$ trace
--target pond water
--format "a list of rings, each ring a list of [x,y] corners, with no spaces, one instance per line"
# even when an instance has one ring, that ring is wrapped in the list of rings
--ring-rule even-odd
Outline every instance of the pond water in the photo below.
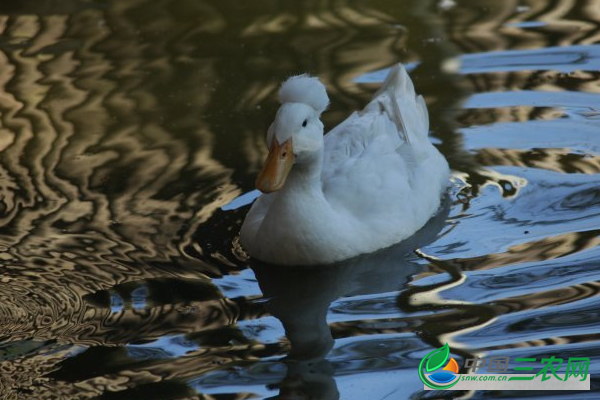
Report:
[[[421,398],[599,398],[600,388],[600,2],[557,0],[332,1],[318,2],[166,0],[100,1],[25,0],[0,2],[0,399],[243,399],[254,398],[371,400]],[[276,89],[285,77],[305,71],[321,77],[328,88],[332,104],[323,121],[329,129],[368,101],[391,64],[404,62],[430,110],[432,138],[454,170],[450,194],[441,212],[411,239],[389,249],[326,268],[293,269],[274,268],[249,260],[236,239],[253,193],[253,182],[267,151],[263,138],[277,108]],[[421,358],[446,342],[459,363],[474,357],[590,357],[591,392],[425,392],[416,372]]]

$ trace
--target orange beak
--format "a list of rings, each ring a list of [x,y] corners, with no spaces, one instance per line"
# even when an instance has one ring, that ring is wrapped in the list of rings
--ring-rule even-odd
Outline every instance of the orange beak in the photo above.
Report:
[[[291,138],[280,145],[274,136],[272,141],[268,155],[263,167],[256,180],[256,186],[262,193],[268,193],[276,191],[282,188],[294,162],[294,157]]]

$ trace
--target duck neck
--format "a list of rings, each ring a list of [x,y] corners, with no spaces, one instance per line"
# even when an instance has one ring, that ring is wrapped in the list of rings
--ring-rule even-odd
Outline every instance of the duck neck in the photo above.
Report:
[[[283,190],[287,192],[290,191],[301,191],[305,193],[315,192],[316,191],[321,192],[322,190],[321,174],[322,170],[324,152],[322,148],[310,155],[309,158],[300,163],[295,164],[290,172]]]

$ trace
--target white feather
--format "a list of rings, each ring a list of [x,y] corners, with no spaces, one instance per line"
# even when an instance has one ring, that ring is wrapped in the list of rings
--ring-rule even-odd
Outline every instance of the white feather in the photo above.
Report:
[[[270,263],[301,265],[329,263],[387,247],[409,237],[424,225],[440,206],[440,198],[448,182],[449,172],[447,161],[429,141],[427,109],[422,97],[416,95],[410,78],[402,66],[398,65],[392,69],[382,88],[362,111],[356,112],[325,136],[319,149],[311,152],[313,164],[295,165],[282,190],[259,197],[247,215],[240,234],[241,243],[253,257]],[[322,84],[315,78],[301,76],[292,78],[285,82],[280,92],[282,102],[298,102],[309,104],[317,110],[325,109],[328,101]],[[293,137],[294,142],[303,139],[306,134],[301,128]]]
[[[282,84],[279,93],[279,99],[281,103],[303,103],[309,105],[320,115],[327,107],[329,103],[329,99],[327,95],[325,86],[320,81],[318,78],[305,74],[291,77]]]

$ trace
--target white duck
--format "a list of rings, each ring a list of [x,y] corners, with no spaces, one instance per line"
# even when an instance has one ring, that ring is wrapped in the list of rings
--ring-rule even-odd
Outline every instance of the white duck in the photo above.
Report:
[[[449,176],[449,168],[445,159],[428,139],[429,119],[423,96],[416,96],[412,82],[402,65],[398,64],[391,71],[380,89],[364,110],[354,113],[325,136],[323,125],[319,118],[329,102],[324,85],[316,78],[303,75],[290,78],[282,84],[279,93],[281,105],[267,134],[269,154],[256,182],[257,186],[263,193],[252,206],[241,228],[240,239],[242,245],[253,258],[269,263],[291,265],[327,264],[390,246],[408,237],[422,227],[437,210]]]

